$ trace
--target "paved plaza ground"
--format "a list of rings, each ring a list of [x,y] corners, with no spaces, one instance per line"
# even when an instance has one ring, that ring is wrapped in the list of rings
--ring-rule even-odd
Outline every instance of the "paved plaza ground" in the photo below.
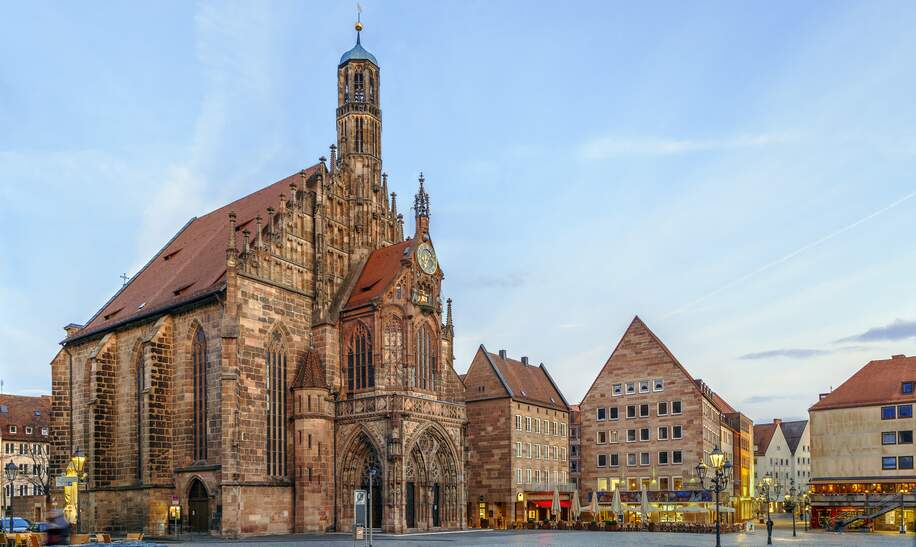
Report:
[[[715,536],[703,534],[641,533],[569,531],[533,531],[481,531],[451,532],[394,536],[381,534],[374,537],[373,544],[381,547],[454,546],[563,546],[574,546],[578,547],[608,545],[627,547],[674,547],[715,546]],[[793,538],[790,530],[775,530],[773,545],[812,546],[916,546],[916,537],[912,534],[903,535],[888,533],[869,534],[863,533],[798,532],[798,537]],[[186,546],[223,544],[239,546],[248,545],[260,547],[271,545],[354,545],[351,537],[342,533],[318,536],[297,536],[269,537],[236,541],[206,541],[182,543]],[[766,545],[766,531],[759,529],[751,533],[722,535],[722,546]],[[358,542],[359,547],[363,547],[364,543]]]

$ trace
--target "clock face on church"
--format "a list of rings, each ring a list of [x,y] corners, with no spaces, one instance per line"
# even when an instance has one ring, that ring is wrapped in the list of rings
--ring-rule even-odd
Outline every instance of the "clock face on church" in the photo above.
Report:
[[[418,264],[423,272],[430,275],[434,274],[437,268],[437,263],[434,251],[428,243],[422,243],[418,248],[416,254]]]

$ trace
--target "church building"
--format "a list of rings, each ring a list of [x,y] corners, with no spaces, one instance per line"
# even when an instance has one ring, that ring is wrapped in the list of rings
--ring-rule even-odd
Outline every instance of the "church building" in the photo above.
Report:
[[[463,384],[454,370],[451,300],[444,306],[439,294],[443,277],[430,230],[430,199],[421,173],[413,205],[415,231],[405,239],[403,221],[381,163],[380,64],[360,43],[361,24],[357,23],[356,45],[341,57],[337,70],[336,142],[328,158],[189,222],[84,325],[68,324],[62,348],[51,363],[53,396],[51,412],[52,476],[63,475],[73,453],[84,455],[87,486],[78,500],[83,530],[141,531],[153,536],[167,533],[169,505],[180,504],[185,530],[230,537],[301,532],[351,531],[354,519],[354,489],[372,489],[372,525],[388,532],[466,527],[466,419]],[[66,503],[60,489],[53,491],[58,508]]]

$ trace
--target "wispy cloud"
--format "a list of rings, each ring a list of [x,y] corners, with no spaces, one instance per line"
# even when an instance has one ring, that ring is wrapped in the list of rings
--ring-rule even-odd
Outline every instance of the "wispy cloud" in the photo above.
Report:
[[[784,349],[777,349],[765,351],[743,354],[739,358],[745,360],[755,360],[775,358],[804,359],[826,355],[831,353],[831,351],[814,349],[803,349],[788,348]]]
[[[916,321],[909,321],[898,319],[890,324],[869,329],[863,333],[839,339],[837,343],[849,342],[853,341],[860,342],[896,341],[914,338],[916,338]]]
[[[916,196],[916,191],[912,191],[889,204],[835,231],[830,233],[762,266],[723,285],[670,312],[664,316],[666,318],[686,312],[707,299],[742,283],[762,273],[788,261],[807,251],[819,246],[900,205]]]
[[[739,359],[748,360],[758,360],[782,358],[804,360],[839,353],[847,353],[868,350],[866,346],[844,346],[839,348],[821,349],[797,348],[782,348],[749,353],[739,356]]]
[[[724,151],[758,147],[784,143],[790,140],[788,136],[780,134],[759,134],[757,135],[746,135],[722,139],[683,139],[652,137],[627,137],[609,136],[599,137],[586,142],[580,147],[580,155],[586,160],[601,160],[625,156],[662,156],[687,154],[701,152]]]

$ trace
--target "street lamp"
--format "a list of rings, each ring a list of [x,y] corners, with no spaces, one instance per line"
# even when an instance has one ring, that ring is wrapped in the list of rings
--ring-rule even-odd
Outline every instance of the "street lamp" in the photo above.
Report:
[[[15,494],[14,482],[18,476],[19,470],[18,466],[14,462],[10,461],[5,467],[5,473],[10,485],[10,499],[9,532],[13,533],[13,513],[12,508],[13,506],[12,501]]]
[[[720,517],[719,494],[726,490],[732,468],[731,462],[726,460],[725,456],[717,446],[708,457],[712,465],[714,473],[710,483],[711,489],[715,492],[716,514],[716,547],[721,547],[720,536]],[[702,489],[707,490],[705,480],[708,467],[702,460],[696,467],[696,472]]]
[[[372,530],[373,522],[372,524],[373,510],[373,483],[379,469],[373,465],[368,468],[369,484],[369,500],[368,529],[368,546],[372,547]]]
[[[84,469],[86,461],[86,458],[78,447],[71,458],[69,466],[75,474],[76,480],[77,513],[77,533],[81,533],[81,498],[79,490],[80,481],[84,478]]]
[[[810,499],[807,493],[802,496],[802,506],[804,525],[806,534],[808,531],[808,520],[810,517]]]
[[[794,478],[790,482],[790,486],[789,493],[785,497],[784,507],[791,512],[793,524],[793,537],[797,537],[796,530],[796,514],[795,514],[797,503],[796,495],[797,491]]]
[[[767,509],[767,544],[772,545],[772,534],[773,524],[770,513],[770,503],[779,497],[781,490],[781,486],[777,480],[776,482],[770,472],[767,472],[762,481],[757,485],[764,497]]]

